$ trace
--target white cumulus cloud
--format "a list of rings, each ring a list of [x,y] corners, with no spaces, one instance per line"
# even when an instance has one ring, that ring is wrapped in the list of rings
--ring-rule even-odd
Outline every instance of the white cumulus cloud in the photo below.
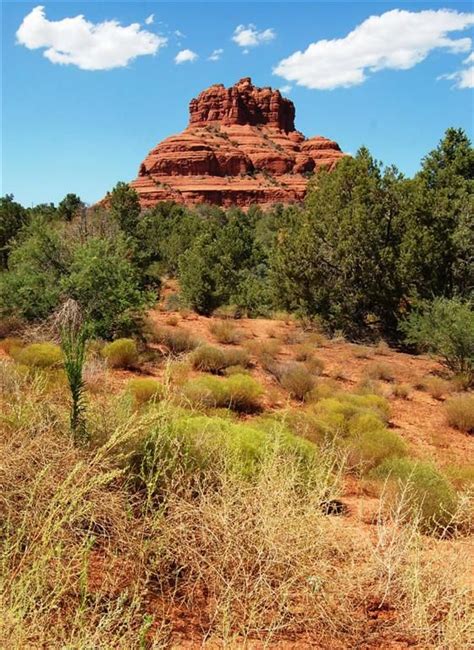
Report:
[[[153,24],[154,20],[154,15],[152,12],[152,14],[148,16],[145,20],[145,24],[148,25],[149,25]]]
[[[261,44],[270,42],[276,37],[276,33],[272,28],[268,28],[259,32],[254,24],[250,24],[246,26],[241,24],[236,27],[233,34],[232,39],[236,44],[243,48],[255,47]]]
[[[282,94],[288,94],[291,92],[292,88],[293,87],[289,84],[285,84],[287,85],[284,85],[279,89]]]
[[[460,89],[467,89],[474,88],[474,52],[471,52],[467,58],[462,61],[466,66],[466,67],[453,73],[441,75],[438,79],[454,80],[455,82],[454,87]]]
[[[222,54],[224,50],[221,48],[216,48],[218,49],[214,49],[210,56],[209,55],[208,60],[212,61],[216,61],[220,60]]]
[[[50,21],[46,18],[44,6],[37,6],[24,18],[16,34],[18,43],[30,49],[46,48],[43,55],[53,63],[76,66],[83,70],[104,70],[125,66],[137,56],[154,54],[168,41],[164,38],[141,29],[137,22],[124,27],[114,20],[95,24],[88,21],[81,15],[56,21]]]
[[[463,38],[449,38],[450,33],[466,29],[474,24],[474,13],[460,13],[449,9],[425,10],[417,12],[395,9],[376,16],[369,17],[343,38],[317,41],[309,45],[305,51],[298,51],[279,62],[273,72],[287,80],[312,89],[333,89],[339,87],[348,87],[363,83],[370,74],[385,69],[394,69],[405,70],[413,67],[425,59],[432,50],[442,48],[454,54],[471,50],[471,39],[467,37]]]
[[[176,64],[181,64],[187,62],[194,62],[198,57],[198,55],[193,51],[189,49],[186,49],[182,50],[176,55],[174,60]]]

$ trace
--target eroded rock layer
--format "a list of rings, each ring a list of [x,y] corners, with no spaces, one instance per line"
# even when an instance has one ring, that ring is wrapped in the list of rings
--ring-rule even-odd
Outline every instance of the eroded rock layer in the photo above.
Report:
[[[138,193],[143,207],[149,207],[161,200],[174,200],[188,204],[206,202],[226,206],[236,205],[245,207],[255,203],[267,205],[278,202],[288,203],[303,200],[308,178],[319,166],[331,169],[344,155],[336,142],[320,136],[307,139],[294,126],[295,109],[293,103],[271,88],[256,88],[248,77],[228,89],[219,84],[210,87],[190,102],[190,123],[183,132],[165,139],[154,148],[140,165],[138,178],[131,183]]]

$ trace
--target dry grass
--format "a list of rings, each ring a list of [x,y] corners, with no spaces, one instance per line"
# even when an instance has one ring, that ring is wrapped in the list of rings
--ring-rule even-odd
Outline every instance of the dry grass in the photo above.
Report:
[[[395,638],[421,648],[468,648],[473,633],[468,578],[472,566],[464,545],[421,537],[416,517],[407,519],[403,495],[381,514],[369,534],[351,518],[327,516],[323,505],[341,497],[341,464],[333,452],[311,453],[311,443],[293,438],[291,447],[284,428],[266,431],[266,421],[204,417],[175,406],[166,399],[135,412],[124,398],[111,395],[90,395],[89,420],[92,442],[89,448],[75,448],[68,436],[68,412],[63,387],[50,383],[48,371],[25,374],[10,361],[0,367],[0,476],[2,528],[0,562],[0,648],[136,649],[212,644],[218,647],[277,646],[283,642],[293,647],[363,647],[367,640],[381,648],[390,646]],[[256,459],[251,476],[236,470],[237,450],[239,467],[247,467],[248,458]],[[216,445],[203,423],[223,429]]]
[[[242,335],[231,321],[227,320],[212,322],[208,328],[218,342],[224,344],[230,344],[237,345],[242,339]]]
[[[470,433],[474,432],[474,395],[461,395],[449,399],[446,403],[446,410],[447,420],[450,425],[459,430],[466,433]]]
[[[445,399],[447,395],[451,392],[451,386],[449,382],[442,378],[435,375],[431,376],[428,376],[425,378],[418,384],[421,389],[429,393],[433,398],[437,400],[441,400]]]
[[[152,333],[152,340],[165,346],[171,354],[176,355],[182,354],[190,351],[196,348],[199,344],[199,340],[192,335],[188,329],[181,329],[178,327],[169,328],[161,327],[159,328],[155,328]]]
[[[394,381],[395,377],[392,369],[389,364],[378,362],[373,362],[367,366],[366,374],[369,379],[376,380],[381,380],[385,381],[390,382]]]

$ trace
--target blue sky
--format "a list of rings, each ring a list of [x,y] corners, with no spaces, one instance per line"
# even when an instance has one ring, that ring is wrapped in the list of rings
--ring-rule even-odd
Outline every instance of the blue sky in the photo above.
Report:
[[[308,136],[319,134],[336,139],[347,153],[365,144],[379,160],[396,165],[409,176],[417,170],[421,157],[436,145],[448,126],[463,127],[473,138],[472,51],[472,4],[453,2],[206,2],[44,2],[44,10],[30,15],[39,3],[3,2],[2,93],[2,193],[13,193],[24,205],[60,200],[67,192],[75,192],[88,202],[96,201],[119,180],[133,180],[142,159],[157,142],[187,126],[189,100],[212,83],[231,85],[243,76],[251,76],[256,85],[284,88],[296,106],[296,127]],[[63,22],[80,14],[88,21]],[[99,24],[113,20],[120,24],[104,28]],[[141,25],[121,31],[135,22]]]

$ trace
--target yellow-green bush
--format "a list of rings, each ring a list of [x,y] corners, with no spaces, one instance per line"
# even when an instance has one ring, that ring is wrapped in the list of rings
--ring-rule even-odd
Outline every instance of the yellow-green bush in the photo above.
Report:
[[[162,398],[164,391],[163,385],[157,380],[150,378],[134,378],[129,381],[127,385],[127,389],[133,397],[136,403],[143,404],[152,400],[156,401]]]
[[[180,476],[180,483],[184,486],[187,477],[192,477],[193,482],[198,481],[203,474],[222,476],[222,472],[229,472],[248,479],[252,478],[258,472],[266,458],[279,455],[294,466],[304,480],[311,480],[311,473],[315,468],[318,457],[317,449],[313,444],[294,435],[275,421],[239,422],[227,417],[191,414],[177,415],[173,412],[163,414],[159,425],[148,433],[132,462],[135,467],[139,468],[140,480],[148,481],[148,486],[155,490],[163,489],[167,482],[174,480],[176,476]]]
[[[453,525],[458,505],[458,499],[455,491],[447,479],[433,464],[402,458],[393,458],[385,460],[372,474],[374,478],[387,479],[398,501],[402,498],[402,506],[407,516],[418,515],[421,528],[427,532],[440,532]]]
[[[405,456],[408,450],[406,444],[400,436],[385,427],[378,416],[369,412],[354,416],[348,424],[348,438],[347,445],[349,466],[357,467],[363,471],[367,471],[375,467],[388,458]]]
[[[113,368],[131,368],[138,362],[138,352],[136,344],[133,339],[122,338],[105,345],[102,350],[102,356],[106,359],[107,365]]]
[[[455,428],[463,432],[468,433],[474,432],[474,395],[461,395],[449,399],[446,403],[446,411],[448,423]]]
[[[63,360],[63,356],[59,346],[52,343],[34,343],[21,348],[13,348],[11,351],[16,361],[29,367],[40,368],[51,368],[60,366]]]
[[[229,349],[219,348],[209,345],[202,345],[195,349],[191,355],[191,361],[192,365],[195,369],[216,374],[223,372],[227,368],[233,366],[239,366],[246,367],[249,363],[249,356],[246,350],[238,349]]]
[[[246,412],[251,411],[258,410],[260,406],[259,400],[263,393],[263,389],[257,381],[248,375],[236,374],[226,378],[221,378],[209,376],[204,376],[190,381],[183,387],[183,395],[193,403],[206,407],[227,407],[233,410]]]

